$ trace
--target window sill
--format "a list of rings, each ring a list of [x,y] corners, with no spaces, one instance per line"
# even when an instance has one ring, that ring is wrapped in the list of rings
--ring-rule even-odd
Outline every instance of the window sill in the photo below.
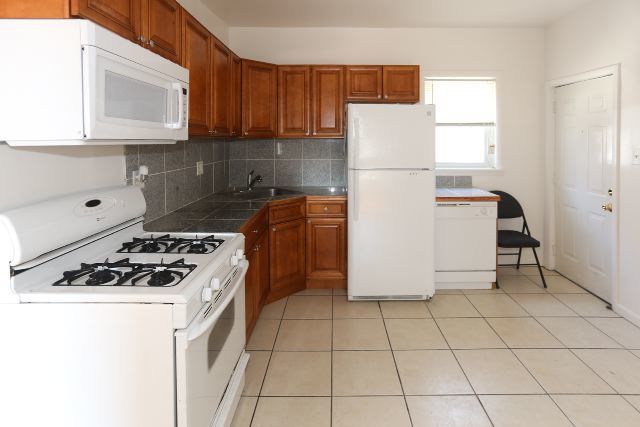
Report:
[[[502,169],[492,168],[451,168],[435,168],[436,176],[490,176],[503,175],[504,171]]]

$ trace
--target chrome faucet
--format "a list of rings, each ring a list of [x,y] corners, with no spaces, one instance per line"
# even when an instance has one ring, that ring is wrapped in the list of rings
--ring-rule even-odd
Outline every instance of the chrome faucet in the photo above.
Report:
[[[253,177],[255,170],[251,170],[248,175],[247,178],[247,190],[252,190],[256,182],[260,183],[261,181],[262,183],[262,176],[260,175]]]

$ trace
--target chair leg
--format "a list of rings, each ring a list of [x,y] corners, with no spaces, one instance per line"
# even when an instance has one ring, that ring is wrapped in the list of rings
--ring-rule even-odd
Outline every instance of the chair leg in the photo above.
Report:
[[[538,270],[539,270],[540,277],[541,277],[544,288],[547,288],[547,285],[543,274],[535,248],[532,248],[536,262]]]
[[[519,269],[521,260],[522,249],[524,248],[520,247],[519,249],[517,261],[517,269]]]

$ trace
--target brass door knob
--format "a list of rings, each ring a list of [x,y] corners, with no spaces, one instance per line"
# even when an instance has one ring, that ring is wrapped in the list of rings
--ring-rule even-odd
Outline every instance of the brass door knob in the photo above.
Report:
[[[608,203],[601,206],[602,210],[605,211],[612,212],[613,210],[612,204],[610,203]]]

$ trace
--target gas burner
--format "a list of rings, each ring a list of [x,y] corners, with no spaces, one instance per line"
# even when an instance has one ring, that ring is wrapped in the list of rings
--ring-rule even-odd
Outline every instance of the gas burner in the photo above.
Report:
[[[177,285],[180,281],[196,268],[196,264],[187,264],[181,259],[165,264],[163,260],[159,263],[132,263],[126,258],[112,263],[107,260],[103,263],[86,264],[82,262],[81,269],[63,272],[63,278],[55,282],[53,286],[133,286],[168,287]]]
[[[117,252],[140,253],[150,253],[167,252],[167,248],[172,244],[174,239],[170,238],[170,234],[167,234],[156,238],[152,236],[148,238],[138,238],[134,237],[132,241],[123,243],[121,249]]]
[[[173,237],[168,234],[157,237],[135,238],[130,242],[123,243],[119,253],[178,253],[201,254],[209,254],[216,250],[225,240],[219,239],[212,235],[200,238],[197,235],[195,238]]]

